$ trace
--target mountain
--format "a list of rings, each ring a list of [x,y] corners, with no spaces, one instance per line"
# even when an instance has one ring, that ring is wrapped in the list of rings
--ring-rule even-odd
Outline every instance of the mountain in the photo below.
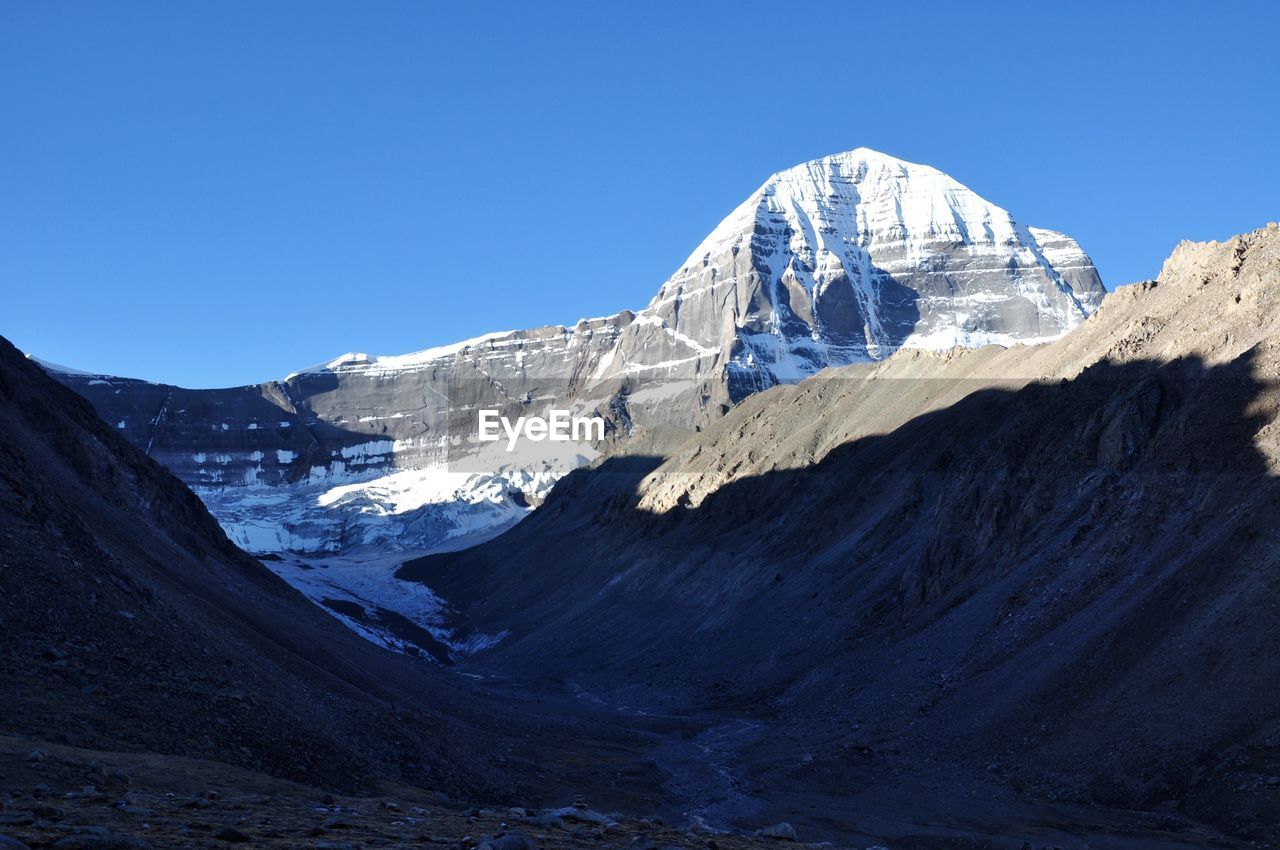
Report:
[[[335,552],[373,546],[423,550],[480,539],[518,522],[559,477],[640,428],[665,424],[703,428],[752,392],[805,377],[827,366],[880,359],[896,350],[1044,341],[1064,334],[1096,309],[1104,291],[1090,260],[1068,236],[1025,226],[941,172],[862,148],[774,174],[708,236],[644,309],[559,327],[499,333],[402,356],[347,355],[263,385],[201,391],[50,367],[51,373],[86,397],[120,434],[173,471],[199,494],[236,542],[253,551]],[[495,408],[516,415],[540,415],[553,406],[604,416],[611,427],[605,444],[543,444],[517,457],[474,442],[478,408]]]
[[[506,635],[472,661],[499,676],[563,678],[599,702],[657,715],[710,706],[752,733],[717,743],[721,766],[761,799],[814,807],[854,831],[897,807],[950,824],[995,824],[1010,801],[1128,812],[1147,839],[1109,837],[1096,846],[1169,846],[1208,827],[1265,845],[1280,822],[1280,708],[1268,696],[1280,689],[1280,545],[1273,525],[1280,501],[1280,225],[1219,243],[1179,245],[1156,281],[1119,289],[1073,333],[1047,346],[899,352],[880,363],[849,366],[755,395],[674,449],[638,443],[566,477],[532,518],[485,545],[412,562],[399,576],[425,582],[457,610],[453,629]],[[1225,846],[1201,834],[1200,846]]]
[[[813,161],[775,174],[735,210],[699,246],[623,333],[605,375],[647,376],[655,371],[670,389],[685,381],[697,386],[676,403],[663,396],[664,412],[646,409],[644,421],[660,420],[682,425],[706,423],[706,400],[735,403],[753,391],[803,378],[829,366],[880,359],[901,348],[947,349],[992,344],[1036,343],[1057,338],[1079,324],[1099,304],[1105,291],[1091,261],[1073,240],[1059,233],[1020,225],[1006,212],[937,170],[862,148]]]

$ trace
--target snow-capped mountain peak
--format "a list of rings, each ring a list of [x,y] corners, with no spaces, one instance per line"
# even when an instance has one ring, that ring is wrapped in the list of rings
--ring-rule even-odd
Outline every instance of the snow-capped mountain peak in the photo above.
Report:
[[[777,382],[797,379],[826,366],[883,357],[904,346],[943,349],[956,346],[1048,341],[1068,331],[1095,309],[1105,291],[1090,260],[1073,240],[1054,231],[1028,227],[943,172],[862,147],[804,163],[772,175],[705,238],[629,329],[631,337],[648,335],[649,359],[703,372],[718,357],[740,394]],[[671,341],[696,341],[701,351],[663,342],[648,328],[656,328]]]
[[[1015,238],[1015,226],[1007,211],[984,200],[963,185],[931,166],[907,162],[868,148],[858,148],[852,151],[830,155],[773,174],[694,249],[684,266],[692,266],[727,248],[747,246],[755,223],[783,214],[794,225],[797,236],[810,229],[819,245],[829,248],[843,241],[862,245],[872,237],[903,240],[944,237],[967,243],[972,238],[1005,241]]]

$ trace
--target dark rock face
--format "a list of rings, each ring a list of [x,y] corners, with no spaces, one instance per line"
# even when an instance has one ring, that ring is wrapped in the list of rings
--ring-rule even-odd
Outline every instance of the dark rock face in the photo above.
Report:
[[[1016,223],[1007,213],[936,170],[861,149],[798,166],[773,176],[709,235],[645,309],[560,327],[501,333],[397,358],[352,354],[267,384],[219,390],[189,390],[112,377],[57,374],[85,397],[119,433],[195,488],[237,543],[253,551],[335,551],[368,544],[425,550],[459,536],[509,527],[542,499],[555,479],[605,448],[599,442],[526,457],[473,453],[478,408],[536,416],[556,406],[609,419],[610,443],[643,426],[704,427],[752,392],[802,378],[828,366],[879,359],[904,346],[935,349],[1051,339],[1071,329],[1097,306],[1104,290],[1089,259],[1069,237]]]
[[[127,379],[53,373],[90,400],[116,430],[195,488],[293,484],[319,479],[440,465],[448,462],[450,426],[468,424],[474,430],[474,408],[485,405],[507,409],[533,394],[554,391],[558,397],[571,398],[581,391],[598,360],[614,346],[622,316],[566,327],[497,335],[402,357],[376,358],[353,354],[266,384],[215,390],[191,390]]]

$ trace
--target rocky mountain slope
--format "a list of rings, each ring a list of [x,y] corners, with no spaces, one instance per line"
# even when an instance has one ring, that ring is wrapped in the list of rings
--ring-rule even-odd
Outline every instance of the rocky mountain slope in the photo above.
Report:
[[[1092,264],[1076,243],[1062,234],[1026,226],[939,171],[862,148],[799,166],[772,176],[708,236],[644,309],[562,327],[500,333],[403,356],[347,355],[266,384],[219,390],[191,390],[137,380],[54,371],[59,378],[85,396],[117,431],[196,490],[237,543],[254,551],[333,551],[376,545],[422,550],[501,530],[519,520],[560,475],[598,455],[601,444],[544,446],[517,458],[475,443],[476,411],[483,407],[532,416],[555,407],[600,414],[611,422],[610,443],[639,426],[703,427],[753,391],[802,378],[828,366],[883,358],[899,348],[949,349],[953,346],[1042,341],[1066,333],[1096,307],[1104,291]]]
[[[508,634],[471,663],[512,676],[558,677],[602,702],[648,713],[708,705],[761,731],[725,745],[726,764],[772,800],[830,805],[833,819],[852,829],[908,797],[915,812],[949,808],[957,788],[998,787],[1021,798],[1136,812],[1171,835],[1192,835],[1203,823],[1269,847],[1280,819],[1280,712],[1269,695],[1280,689],[1280,544],[1273,522],[1280,500],[1280,229],[1274,225],[1226,242],[1179,245],[1156,282],[1122,288],[1074,332],[1049,346],[899,353],[880,363],[852,366],[752,396],[684,445],[664,452],[640,444],[568,476],[529,520],[482,547],[414,562],[400,576],[423,581],[460,610],[455,627]],[[986,790],[968,801],[971,823],[1000,792]]]
[[[548,748],[567,763],[579,745],[555,724],[503,710],[428,660],[380,651],[342,626],[229,541],[199,500],[172,475],[126,442],[83,401],[0,338],[0,736],[94,750],[147,752],[206,759],[335,789],[368,790],[384,782],[411,782],[449,795],[496,800],[511,794],[538,769],[542,791],[554,789],[557,768],[543,766]],[[11,793],[7,756],[0,790]]]

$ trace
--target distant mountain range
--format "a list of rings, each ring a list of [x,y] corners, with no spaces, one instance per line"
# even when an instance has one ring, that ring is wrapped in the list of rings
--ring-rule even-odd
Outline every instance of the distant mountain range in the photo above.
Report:
[[[524,415],[558,407],[598,413],[610,422],[609,444],[651,425],[703,428],[752,392],[803,378],[829,366],[881,359],[899,349],[1034,343],[1060,337],[1096,309],[1105,291],[1090,259],[1064,234],[1027,226],[943,173],[863,148],[804,164],[773,175],[710,234],[644,309],[562,326],[498,333],[402,356],[349,354],[269,383],[227,389],[195,390],[48,366],[55,376],[85,396],[121,435],[172,470],[201,496],[236,543],[252,551],[334,552],[373,546],[425,550],[489,536],[519,521],[561,475],[595,457],[604,445],[548,445],[536,456],[484,452],[473,442],[477,409],[489,407]]]

